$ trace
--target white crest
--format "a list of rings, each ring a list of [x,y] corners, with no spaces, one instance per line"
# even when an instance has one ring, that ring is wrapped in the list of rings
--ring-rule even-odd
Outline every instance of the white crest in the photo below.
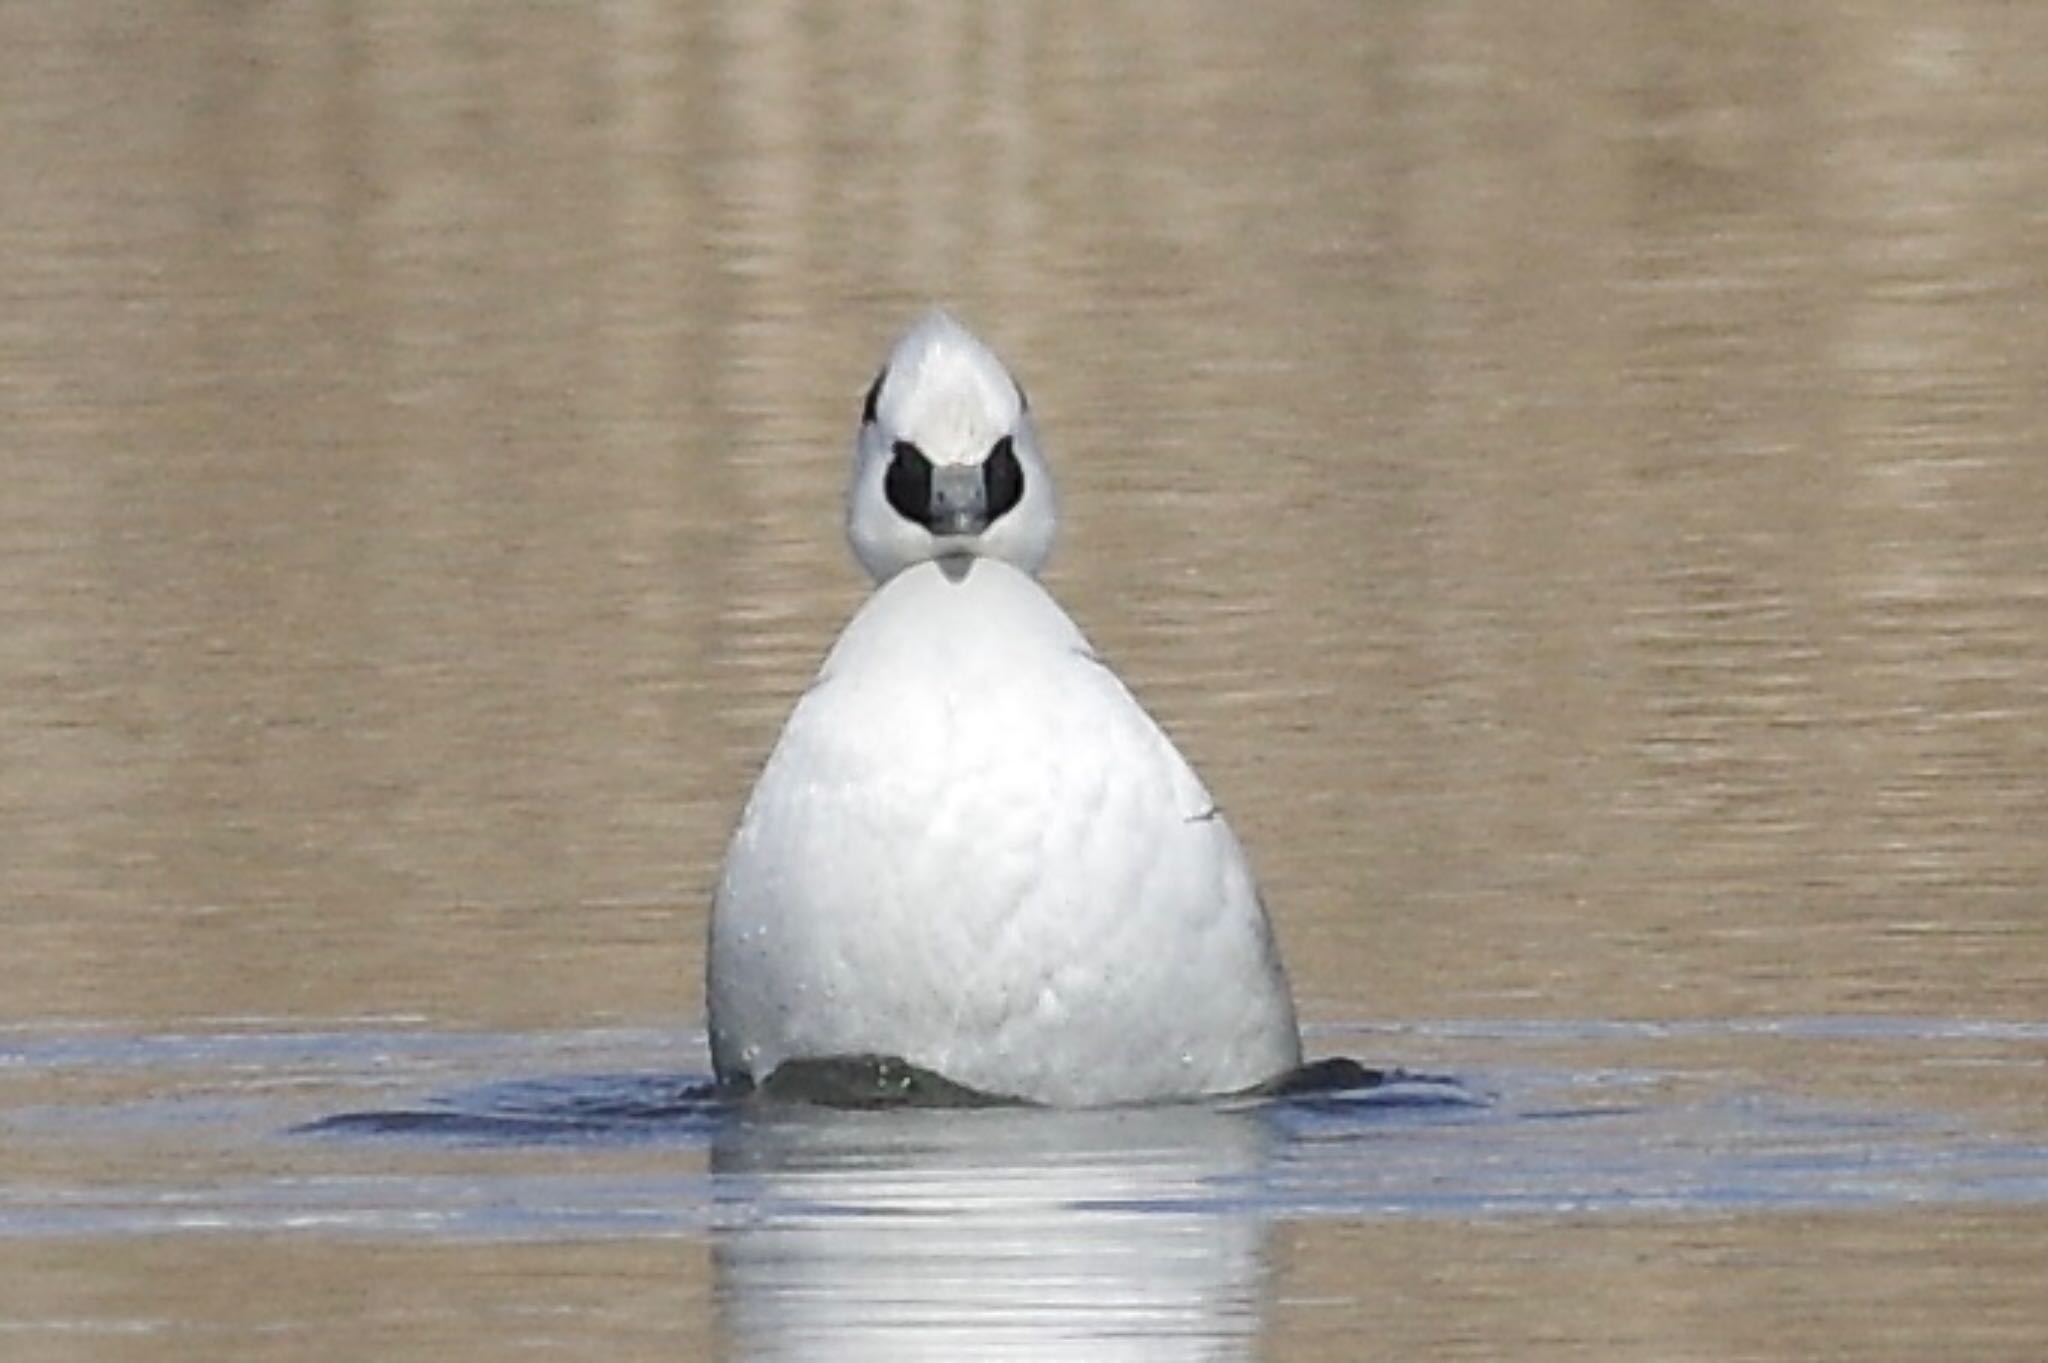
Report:
[[[989,557],[1035,574],[1049,555],[1057,527],[1054,490],[1023,392],[991,350],[946,314],[934,310],[899,340],[868,395],[856,441],[847,505],[847,532],[854,554],[878,584],[919,561]]]

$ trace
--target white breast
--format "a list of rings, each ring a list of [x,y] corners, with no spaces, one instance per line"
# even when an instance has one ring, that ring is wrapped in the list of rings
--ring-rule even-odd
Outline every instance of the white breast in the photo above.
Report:
[[[858,1054],[896,1055],[976,1089],[1060,1104],[1092,1104],[1238,1091],[1298,1064],[1298,1037],[1286,984],[1242,849],[1197,776],[1056,603],[1032,578],[1000,561],[979,558],[950,569],[928,561],[893,576],[850,622],[785,728],[752,795],[730,849],[715,902],[708,978],[714,1062],[722,1078],[764,1079],[784,1060]]]

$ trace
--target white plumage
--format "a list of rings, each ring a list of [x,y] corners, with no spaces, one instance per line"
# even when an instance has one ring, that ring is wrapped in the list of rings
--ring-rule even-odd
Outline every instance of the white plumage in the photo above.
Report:
[[[898,343],[869,397],[856,447],[847,522],[855,553],[881,585],[845,629],[789,720],[755,787],[728,852],[715,900],[707,971],[713,1061],[722,1084],[762,1082],[786,1060],[871,1055],[901,1058],[974,1090],[1060,1105],[1096,1105],[1244,1091],[1299,1064],[1299,1040],[1285,976],[1243,851],[1197,776],[1033,575],[1049,551],[1056,522],[1052,488],[1023,395],[993,355],[944,314],[931,314]]]

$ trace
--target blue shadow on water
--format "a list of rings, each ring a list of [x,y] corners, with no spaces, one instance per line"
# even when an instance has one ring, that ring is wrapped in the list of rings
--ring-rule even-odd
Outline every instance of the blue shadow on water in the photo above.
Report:
[[[296,1126],[292,1134],[331,1137],[404,1137],[510,1145],[664,1142],[696,1143],[706,1139],[731,1106],[707,1077],[660,1074],[602,1074],[553,1076],[491,1083],[438,1097],[419,1107],[341,1112]]]
[[[790,1114],[805,1104],[787,1098],[728,1097],[706,1075],[626,1073],[552,1076],[495,1082],[437,1096],[421,1106],[340,1112],[298,1125],[291,1131],[302,1136],[432,1139],[467,1144],[522,1145],[695,1144],[712,1137],[721,1124],[748,1114]],[[1291,1109],[1330,1117],[1471,1111],[1488,1105],[1488,1098],[1449,1076],[1369,1069],[1349,1060],[1334,1059],[1309,1065],[1267,1094],[1184,1107]],[[825,1110],[915,1110],[919,1103],[845,1102],[843,1089],[834,1089],[833,1099],[814,1105]],[[932,1104],[941,1111],[958,1110],[960,1103]]]

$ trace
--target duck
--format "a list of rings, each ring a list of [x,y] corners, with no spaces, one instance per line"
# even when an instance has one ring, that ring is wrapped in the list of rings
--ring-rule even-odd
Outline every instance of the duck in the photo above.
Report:
[[[1166,1102],[1251,1092],[1301,1065],[1294,998],[1245,849],[1188,761],[1038,578],[1058,530],[1056,490],[1025,392],[990,348],[944,311],[932,311],[897,341],[863,399],[845,502],[845,535],[875,587],[838,637],[774,743],[733,832],[714,891],[706,955],[707,1030],[720,1089],[749,1093],[788,1067],[875,1056],[991,1099],[1064,1108]]]

